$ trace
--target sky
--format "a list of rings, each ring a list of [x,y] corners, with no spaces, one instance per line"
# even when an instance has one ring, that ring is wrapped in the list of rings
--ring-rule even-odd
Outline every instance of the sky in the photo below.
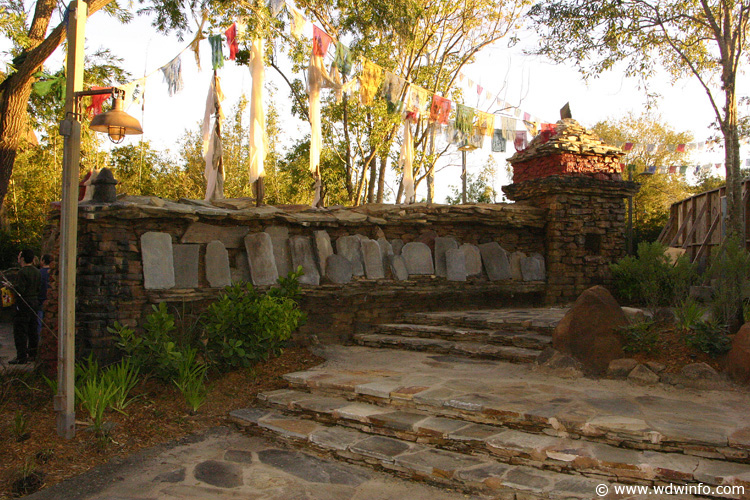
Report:
[[[481,52],[474,63],[463,70],[466,77],[541,120],[553,123],[558,120],[560,108],[569,101],[573,117],[585,126],[590,127],[599,121],[622,116],[632,111],[638,114],[645,109],[646,94],[638,88],[637,81],[623,77],[622,72],[610,71],[587,83],[572,66],[552,63],[538,56],[525,55],[522,50],[533,45],[533,36],[526,36],[511,50],[502,42]],[[86,25],[87,53],[104,46],[124,59],[123,65],[136,79],[148,74],[145,92],[145,106],[132,105],[127,111],[141,121],[145,138],[156,148],[176,154],[178,140],[187,129],[196,130],[203,118],[208,87],[211,78],[210,47],[207,41],[201,43],[201,72],[197,68],[192,51],[182,52],[184,90],[172,96],[168,95],[167,86],[158,70],[186,48],[190,40],[179,41],[176,37],[159,35],[150,25],[148,17],[137,17],[128,25],[122,25],[102,13],[95,13]],[[696,141],[706,140],[712,133],[709,126],[715,118],[704,92],[695,79],[684,79],[673,83],[661,75],[649,82],[649,91],[661,94],[656,106],[663,120],[677,130],[691,130]],[[266,68],[266,78],[278,88],[274,101],[283,119],[286,147],[309,133],[309,124],[292,117],[286,83],[270,68]],[[225,110],[231,108],[243,94],[249,96],[251,81],[249,68],[226,61],[224,68],[219,70],[226,99]],[[492,153],[487,145],[483,150],[467,153],[467,170],[476,175],[491,155],[499,167],[495,181],[495,189],[501,194],[501,186],[511,183],[505,171],[505,159],[513,153]],[[444,163],[436,176],[436,202],[443,202],[453,187],[460,186],[460,154],[452,154]],[[693,156],[693,163],[723,163],[723,152],[717,151]],[[490,112],[498,108],[487,101],[465,103]],[[59,50],[48,63],[48,67],[55,68],[62,64],[64,54]],[[417,199],[426,197],[426,187],[422,184],[417,189]],[[397,189],[397,180],[391,177],[386,185]],[[311,37],[312,27],[309,22],[304,35]],[[743,74],[738,89],[749,83]],[[137,136],[131,136],[125,141],[138,141]],[[747,152],[742,150],[741,157],[745,158]],[[723,175],[723,168],[715,171]]]

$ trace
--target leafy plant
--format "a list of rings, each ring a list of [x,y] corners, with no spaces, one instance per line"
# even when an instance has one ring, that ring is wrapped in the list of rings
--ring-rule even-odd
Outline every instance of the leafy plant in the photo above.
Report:
[[[75,393],[81,405],[88,413],[91,420],[93,430],[97,436],[101,436],[105,434],[103,426],[104,422],[104,414],[107,408],[110,407],[117,395],[118,389],[111,380],[107,380],[103,377],[94,377],[89,379],[84,383],[75,387]]]
[[[237,283],[225,289],[216,302],[209,306],[206,313],[204,327],[206,350],[210,360],[223,368],[247,367],[256,362],[278,354],[295,329],[304,321],[305,316],[293,298],[300,294],[298,280],[301,275],[301,268],[280,281],[280,286],[272,289],[265,295],[258,294],[251,284]]]
[[[170,338],[175,329],[174,317],[168,312],[165,303],[161,303],[157,306],[152,306],[153,312],[146,317],[143,335],[136,335],[133,329],[122,325],[117,322],[107,330],[118,337],[118,346],[132,360],[134,364],[163,381],[170,381],[176,374],[176,366],[182,354],[175,342]]]
[[[680,303],[675,309],[678,327],[684,330],[690,330],[695,325],[701,321],[706,311],[698,302],[691,298],[688,298]]]
[[[727,326],[716,320],[710,320],[706,321],[700,321],[693,325],[692,332],[687,335],[685,340],[688,345],[697,349],[714,357],[718,356],[727,352],[731,347],[731,341],[727,333]]]
[[[13,482],[11,488],[14,495],[18,497],[24,496],[32,493],[40,489],[44,483],[44,474],[39,470],[34,457],[28,457],[21,468],[16,472],[16,478]]]
[[[697,274],[696,267],[684,256],[680,257],[674,265],[664,253],[666,247],[657,242],[650,243],[644,242],[638,245],[637,257],[630,255],[611,265],[611,269],[617,294],[629,302],[643,304],[650,308],[654,308],[676,304],[685,299],[688,295],[690,286],[697,281]]]
[[[102,375],[103,380],[111,382],[117,390],[111,404],[112,408],[120,413],[124,413],[124,409],[136,398],[128,398],[131,391],[138,383],[139,368],[129,359],[125,359],[120,362],[107,368]]]
[[[74,373],[76,384],[80,383],[83,384],[87,381],[98,377],[100,373],[100,369],[98,361],[93,356],[93,354],[89,354],[89,356],[85,358],[80,362],[75,363]]]
[[[208,391],[205,382],[208,365],[198,360],[196,349],[189,348],[184,351],[183,356],[178,365],[178,375],[174,382],[185,399],[191,413],[196,413],[201,406],[205,403]]]
[[[712,254],[711,264],[706,274],[706,278],[711,280],[714,291],[711,306],[712,315],[719,321],[727,325],[731,332],[736,332],[742,324],[743,316],[742,287],[750,277],[750,254],[744,248],[741,242],[736,238],[727,238]]]
[[[17,442],[24,441],[30,437],[28,430],[29,426],[29,421],[27,417],[20,411],[16,411],[13,422],[13,435]]]
[[[619,329],[625,340],[623,350],[627,352],[639,352],[650,353],[658,350],[659,336],[658,332],[653,321],[644,321],[625,326]]]

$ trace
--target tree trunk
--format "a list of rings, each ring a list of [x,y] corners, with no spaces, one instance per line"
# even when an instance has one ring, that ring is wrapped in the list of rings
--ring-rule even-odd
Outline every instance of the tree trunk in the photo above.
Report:
[[[743,202],[741,188],[740,165],[740,151],[736,94],[733,82],[725,86],[726,103],[724,120],[722,124],[722,132],[724,136],[725,148],[725,156],[727,207],[726,233],[728,237],[736,237],[741,238],[742,246],[746,246]]]
[[[4,203],[12,173],[13,166],[21,139],[25,137],[28,112],[28,103],[34,74],[65,38],[67,26],[62,22],[45,38],[51,16],[56,6],[55,0],[38,0],[29,31],[29,46],[19,57],[20,62],[15,72],[11,73],[0,85],[0,206]],[[89,5],[89,16],[109,3],[112,0],[90,0]]]
[[[377,192],[376,201],[378,203],[383,203],[384,196],[385,182],[385,175],[387,167],[388,161],[388,157],[387,153],[380,157],[380,167],[379,172]]]
[[[373,158],[370,164],[370,172],[368,188],[367,203],[374,203],[375,199],[375,193],[378,170],[377,167],[377,162],[375,158]]]

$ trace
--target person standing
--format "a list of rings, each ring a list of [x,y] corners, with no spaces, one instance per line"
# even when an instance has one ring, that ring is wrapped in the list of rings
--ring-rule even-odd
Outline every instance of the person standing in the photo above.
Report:
[[[37,311],[38,319],[37,335],[39,343],[41,340],[41,333],[43,325],[43,307],[47,297],[47,292],[49,284],[49,270],[52,259],[52,255],[46,254],[41,257],[40,264],[41,262],[40,274],[41,282],[38,300],[38,309]]]
[[[25,364],[36,358],[38,345],[38,336],[37,332],[38,324],[37,310],[41,284],[41,273],[33,264],[35,255],[31,249],[23,249],[18,256],[18,262],[21,268],[11,283],[16,295],[16,313],[13,323],[13,329],[14,339],[17,355],[9,364]]]

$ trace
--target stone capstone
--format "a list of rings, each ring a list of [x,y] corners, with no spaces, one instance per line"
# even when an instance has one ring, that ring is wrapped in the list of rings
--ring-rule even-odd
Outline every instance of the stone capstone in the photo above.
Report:
[[[315,262],[311,238],[303,236],[294,236],[289,239],[289,246],[291,254],[292,265],[295,270],[301,265],[304,273],[304,274],[299,280],[300,284],[319,285],[320,279],[320,275]]]
[[[144,279],[144,287],[147,289],[169,289],[175,286],[174,256],[171,237],[168,233],[152,232],[146,232],[141,237],[141,251]]]
[[[200,246],[196,244],[175,244],[173,247],[173,256],[175,280],[175,288],[195,288],[199,286],[199,260]]]
[[[619,306],[608,290],[600,286],[595,286],[583,292],[556,327],[553,334],[553,347],[557,350],[571,355],[581,362],[585,369],[596,374],[604,373],[612,360],[620,358],[622,354],[622,340],[617,332],[618,328],[628,324],[624,314]]]
[[[279,277],[276,264],[271,236],[265,232],[259,232],[245,236],[244,243],[247,254],[247,260],[253,285],[258,286],[272,285],[276,283]]]
[[[221,288],[231,285],[231,276],[228,253],[224,245],[221,241],[216,240],[209,243],[206,248],[205,266],[206,272],[206,278],[212,288]]]
[[[417,242],[409,242],[403,246],[401,254],[404,259],[406,266],[409,275],[431,275],[435,273],[432,257],[432,253],[429,248],[425,243]]]
[[[496,242],[491,242],[479,245],[482,261],[488,277],[491,281],[506,280],[511,278],[510,263],[507,252]]]

